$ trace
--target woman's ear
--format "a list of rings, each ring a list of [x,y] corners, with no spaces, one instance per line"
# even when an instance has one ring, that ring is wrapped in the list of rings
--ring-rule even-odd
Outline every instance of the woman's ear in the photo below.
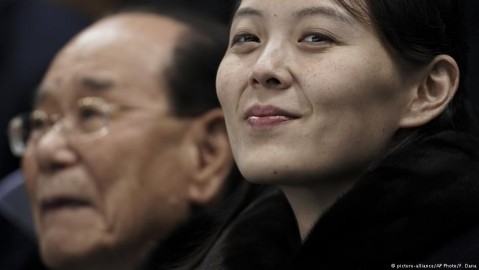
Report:
[[[197,118],[193,125],[194,140],[197,156],[197,158],[192,176],[192,181],[189,186],[189,196],[192,202],[202,205],[207,204],[219,196],[223,189],[223,187],[228,180],[228,177],[233,166],[233,159],[227,134],[222,110],[218,108],[209,111]]]
[[[440,55],[435,57],[433,61],[422,71],[424,75],[420,77],[420,81],[413,90],[412,98],[406,113],[401,119],[400,128],[409,128],[423,125],[435,118],[446,108],[456,92],[459,84],[459,78],[460,74],[458,66],[455,60],[451,57],[447,55]]]

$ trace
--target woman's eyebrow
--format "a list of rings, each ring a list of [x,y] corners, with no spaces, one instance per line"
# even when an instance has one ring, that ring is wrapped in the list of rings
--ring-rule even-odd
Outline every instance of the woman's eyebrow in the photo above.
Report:
[[[256,9],[249,7],[245,7],[237,10],[234,16],[234,20],[241,17],[255,16],[256,17],[263,17],[263,16],[262,12]]]
[[[293,13],[293,18],[297,20],[304,17],[320,15],[332,18],[333,19],[350,24],[353,24],[354,19],[347,15],[334,8],[326,6],[312,6],[314,7],[309,7],[298,10]],[[241,17],[246,17],[250,16],[259,17],[264,17],[263,13],[259,10],[254,8],[249,7],[245,7],[237,10],[234,16],[234,19],[237,19]]]
[[[314,16],[319,15],[329,17],[336,20],[347,23],[348,24],[353,24],[353,18],[341,12],[334,8],[325,6],[315,6],[313,7],[309,7],[296,11],[293,13],[293,17],[297,20],[304,17],[310,16]]]

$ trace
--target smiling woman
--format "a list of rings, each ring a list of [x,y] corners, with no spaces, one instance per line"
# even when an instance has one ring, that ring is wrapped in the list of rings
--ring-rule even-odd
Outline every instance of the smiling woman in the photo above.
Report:
[[[290,269],[305,269],[314,265],[313,269],[384,269],[397,262],[421,262],[441,258],[453,261],[462,259],[479,260],[478,253],[466,245],[446,246],[450,242],[479,227],[479,140],[472,134],[476,127],[465,95],[464,86],[467,50],[462,2],[453,0],[365,0],[361,1],[321,0],[282,1],[277,0],[242,0],[239,4],[231,25],[229,47],[217,73],[217,93],[225,113],[227,128],[235,159],[243,175],[251,182],[280,186],[294,210],[304,245]],[[453,251],[444,253],[450,247]]]

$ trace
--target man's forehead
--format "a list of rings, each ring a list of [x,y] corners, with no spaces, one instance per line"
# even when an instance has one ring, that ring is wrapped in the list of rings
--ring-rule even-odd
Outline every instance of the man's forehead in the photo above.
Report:
[[[94,65],[113,66],[111,65],[129,66],[134,63],[139,64],[147,69],[154,69],[155,72],[160,71],[167,67],[172,59],[173,52],[185,31],[187,27],[181,23],[169,18],[153,14],[136,12],[113,15],[101,20],[88,28],[81,33],[68,44],[57,57],[55,62],[62,65],[89,63]]]
[[[130,91],[143,91],[145,95],[152,96],[162,95],[158,88],[167,87],[163,76],[158,76],[171,65],[173,52],[178,38],[186,28],[182,24],[167,18],[146,13],[125,13],[111,16],[88,28],[72,41],[55,59],[42,83],[40,93],[51,95],[64,95],[66,90],[86,94],[109,93],[108,95],[131,95]]]
[[[101,20],[82,33],[74,42],[80,45],[85,45],[93,43],[110,42],[113,40],[134,40],[139,43],[149,43],[152,45],[159,45],[173,43],[177,40],[178,36],[186,30],[186,25],[167,17],[143,12],[131,12],[113,15]],[[151,44],[152,40],[155,43]]]

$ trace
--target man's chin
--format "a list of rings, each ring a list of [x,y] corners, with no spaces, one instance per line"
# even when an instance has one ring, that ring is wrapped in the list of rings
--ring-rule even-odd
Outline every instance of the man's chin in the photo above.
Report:
[[[46,236],[40,239],[40,248],[42,260],[49,269],[90,269],[88,268],[84,268],[100,258],[104,257],[106,250],[105,245],[102,245],[98,240],[88,236],[76,233],[76,237],[72,237],[73,232],[68,234],[60,232],[56,234],[51,232]],[[79,267],[84,264],[84,267]]]

